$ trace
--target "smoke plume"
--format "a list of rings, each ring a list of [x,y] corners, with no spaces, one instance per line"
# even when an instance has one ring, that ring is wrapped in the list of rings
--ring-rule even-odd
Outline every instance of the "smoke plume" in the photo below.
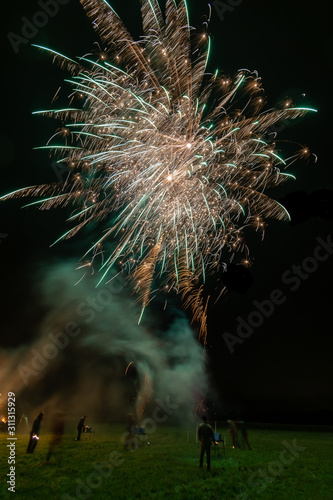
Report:
[[[97,279],[95,274],[85,276],[80,281],[73,262],[59,263],[49,266],[41,266],[37,278],[42,303],[35,306],[41,311],[39,327],[32,337],[19,347],[0,351],[0,385],[4,394],[8,391],[16,392],[20,409],[23,413],[57,407],[72,415],[86,414],[100,421],[119,421],[131,413],[138,425],[146,417],[159,414],[159,420],[182,421],[194,418],[196,404],[206,389],[205,358],[186,317],[182,312],[172,307],[165,312],[157,306],[146,311],[142,322],[138,326],[139,309],[134,305],[135,298],[131,295],[122,278],[116,275],[106,284],[96,287]]]

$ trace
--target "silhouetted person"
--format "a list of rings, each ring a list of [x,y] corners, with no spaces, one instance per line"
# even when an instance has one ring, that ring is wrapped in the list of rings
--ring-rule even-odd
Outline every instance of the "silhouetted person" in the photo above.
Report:
[[[198,431],[198,438],[201,443],[201,448],[199,462],[199,467],[202,468],[203,464],[203,457],[206,452],[206,464],[207,470],[210,470],[210,451],[211,445],[214,440],[214,433],[212,428],[207,422],[207,418],[204,414],[201,418],[202,422],[199,426]]]
[[[49,444],[49,448],[48,453],[46,458],[46,462],[49,462],[51,456],[54,452],[56,448],[60,446],[65,427],[65,413],[61,412],[57,412],[53,418],[51,430],[52,435]]]
[[[238,421],[237,423],[242,435],[242,445],[245,443],[247,446],[250,451],[251,449],[248,439],[248,433],[246,423],[243,421]]]
[[[32,429],[30,433],[30,438],[27,449],[27,453],[33,453],[34,449],[35,449],[39,439],[39,435],[41,424],[42,419],[44,414],[45,413],[41,412],[40,413],[36,418],[33,423]]]
[[[135,442],[133,433],[134,421],[133,414],[131,413],[128,417],[127,428],[126,426],[127,435],[125,438],[124,444],[124,448],[127,450],[130,445],[133,451],[135,448]]]
[[[233,445],[233,448],[235,448],[238,446],[237,437],[237,429],[235,420],[229,420],[229,432],[231,436]]]
[[[18,431],[23,423],[23,426],[26,427],[26,431],[29,427],[28,421],[28,417],[24,414],[22,414],[19,422],[18,429]]]
[[[85,422],[86,416],[85,416],[80,419],[80,420],[77,427],[78,433],[76,440],[79,441],[80,439],[81,434],[84,430],[85,426]]]

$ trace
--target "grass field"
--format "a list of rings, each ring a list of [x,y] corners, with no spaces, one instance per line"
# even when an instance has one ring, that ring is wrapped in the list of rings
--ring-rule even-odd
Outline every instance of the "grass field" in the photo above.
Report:
[[[232,449],[230,439],[226,431],[222,430],[222,436],[226,435],[226,452],[224,457],[220,447],[221,457],[217,456],[212,448],[211,472],[198,468],[199,444],[195,444],[195,429],[181,429],[159,427],[145,438],[145,443],[131,451],[126,451],[120,441],[125,428],[116,426],[97,426],[95,436],[83,435],[84,441],[75,442],[72,435],[64,435],[61,449],[46,464],[46,457],[50,436],[42,433],[34,454],[26,455],[28,435],[17,434],[16,449],[16,493],[8,492],[6,481],[9,470],[6,434],[0,434],[1,448],[1,480],[0,499],[17,498],[26,500],[53,499],[115,499],[120,500],[143,499],[212,499],[241,500],[252,499],[285,500],[301,499],[308,500],[333,500],[333,437],[331,433],[260,430],[250,430],[249,440],[253,450]]]

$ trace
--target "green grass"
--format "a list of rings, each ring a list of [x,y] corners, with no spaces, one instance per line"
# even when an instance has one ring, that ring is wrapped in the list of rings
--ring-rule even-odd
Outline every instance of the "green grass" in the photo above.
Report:
[[[50,465],[45,462],[50,436],[42,433],[34,454],[28,456],[25,452],[29,435],[17,435],[16,450],[16,494],[8,492],[6,482],[9,469],[7,462],[7,435],[0,434],[1,455],[0,470],[1,484],[0,499],[14,498],[27,500],[52,499],[74,498],[79,499],[113,499],[121,500],[144,499],[182,499],[186,500],[207,499],[245,500],[250,499],[285,500],[301,499],[308,500],[333,500],[333,477],[332,454],[333,437],[331,433],[261,430],[252,430],[248,436],[253,450],[232,449],[228,435],[225,458],[216,456],[212,448],[211,472],[198,468],[199,444],[195,444],[195,430],[191,428],[188,443],[186,430],[158,427],[155,432],[146,437],[146,443],[133,451],[125,451],[121,443],[121,437],[124,432],[123,427],[96,427],[95,441],[87,439],[77,444],[70,435],[64,436],[61,449],[51,460]],[[306,449],[294,451],[295,456],[286,448],[284,442],[291,444],[296,439],[296,445]],[[106,468],[100,469],[101,464],[108,464]]]

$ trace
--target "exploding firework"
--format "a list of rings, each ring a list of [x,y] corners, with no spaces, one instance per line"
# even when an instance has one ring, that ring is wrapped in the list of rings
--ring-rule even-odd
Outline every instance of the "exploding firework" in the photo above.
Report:
[[[282,171],[301,154],[309,154],[306,149],[286,160],[280,156],[275,144],[267,140],[274,124],[284,119],[291,120],[303,115],[311,109],[292,106],[289,101],[279,110],[261,111],[264,101],[260,79],[257,74],[241,69],[234,77],[207,73],[211,41],[207,31],[208,22],[199,30],[190,27],[186,0],[167,0],[164,16],[156,0],[142,0],[143,36],[138,42],[133,40],[115,11],[103,0],[80,0],[101,39],[103,51],[74,60],[44,47],[62,68],[70,73],[72,90],[68,107],[36,112],[62,121],[62,126],[43,148],[59,154],[59,163],[66,164],[70,172],[64,182],[27,187],[6,195],[2,199],[23,196],[43,196],[35,203],[42,209],[71,205],[75,208],[68,220],[73,226],[56,241],[70,238],[93,221],[104,221],[106,229],[84,255],[88,266],[92,265],[97,255],[102,254],[101,280],[105,279],[112,266],[118,266],[129,276],[142,307],[140,318],[151,297],[152,284],[164,292],[177,291],[200,325],[200,336],[206,341],[207,300],[202,297],[206,275],[222,269],[237,250],[245,252],[244,263],[250,263],[243,233],[248,226],[263,232],[266,218],[288,219],[289,215],[283,206],[263,193],[268,187],[277,185],[292,176]],[[112,251],[106,254],[105,245],[108,241],[113,243]]]

